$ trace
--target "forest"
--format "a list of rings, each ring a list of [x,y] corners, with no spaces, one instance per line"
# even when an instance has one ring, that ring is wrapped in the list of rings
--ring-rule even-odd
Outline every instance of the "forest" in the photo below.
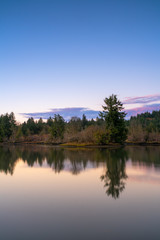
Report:
[[[104,103],[103,110],[96,119],[88,119],[83,114],[82,118],[76,117],[71,117],[70,121],[65,121],[63,117],[56,113],[53,118],[51,117],[44,121],[41,117],[38,121],[31,118],[21,124],[16,121],[14,113],[0,115],[0,142],[5,143],[37,143],[52,144],[85,145],[99,145],[131,143],[160,143],[160,111],[154,111],[151,113],[147,112],[130,118],[130,120],[125,119],[126,114],[124,110],[123,105],[117,98],[117,96],[112,94],[109,98],[105,98]]]

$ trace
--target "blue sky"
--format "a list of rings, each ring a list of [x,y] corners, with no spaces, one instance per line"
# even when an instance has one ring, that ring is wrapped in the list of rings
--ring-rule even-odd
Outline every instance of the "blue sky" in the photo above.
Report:
[[[126,97],[137,98],[144,96],[159,96],[160,90],[160,0],[115,0],[109,1],[95,0],[55,0],[24,0],[18,1],[0,0],[0,27],[1,31],[0,44],[0,114],[13,111],[17,114],[22,113],[50,112],[53,108],[87,108],[95,110],[101,110],[101,106],[104,98],[114,93],[124,102]],[[144,107],[144,103],[136,103],[129,104],[126,108]],[[155,101],[150,101],[151,104],[154,105]],[[160,102],[158,97],[156,104]]]

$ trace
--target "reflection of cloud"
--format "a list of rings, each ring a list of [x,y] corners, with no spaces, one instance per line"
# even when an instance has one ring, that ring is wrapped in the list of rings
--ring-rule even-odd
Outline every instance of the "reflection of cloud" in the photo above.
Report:
[[[99,111],[92,110],[87,108],[80,107],[74,108],[62,108],[52,109],[52,110],[48,112],[30,113],[22,113],[23,116],[27,118],[34,117],[32,118],[39,119],[39,118],[48,119],[50,117],[54,117],[55,114],[60,114],[65,120],[69,120],[70,118],[74,116],[82,118],[82,115],[85,114],[88,120],[89,119],[94,119],[98,116],[99,112]]]
[[[151,176],[145,175],[141,176],[133,175],[134,176],[129,176],[128,181],[133,182],[143,183],[148,184],[156,185],[160,185],[160,180],[159,178],[155,176]]]
[[[159,185],[160,185],[160,178],[159,171],[155,171],[155,169],[150,166],[151,167],[144,166],[140,166],[137,162],[136,164],[138,165],[130,167],[127,167],[128,181],[133,182],[137,182],[146,184]]]
[[[140,103],[138,104],[146,103],[150,103],[160,101],[160,94],[155,94],[157,95],[149,95],[138,97],[126,97],[124,101],[123,100],[123,104],[135,104]]]

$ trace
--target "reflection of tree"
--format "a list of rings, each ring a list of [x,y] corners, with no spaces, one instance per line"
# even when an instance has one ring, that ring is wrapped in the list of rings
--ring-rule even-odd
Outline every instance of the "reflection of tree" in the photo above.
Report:
[[[160,167],[160,146],[137,146],[133,147],[127,147],[127,150],[130,157],[133,165],[145,166],[152,167],[159,169]]]
[[[10,150],[10,148],[3,147],[5,148],[1,147],[0,148],[0,171],[2,171],[7,174],[10,173],[11,175],[13,174],[17,159],[18,159],[17,153],[13,151],[15,150],[14,149],[13,146]]]
[[[64,151],[63,149],[52,149],[51,151],[50,149],[48,156],[47,154],[46,160],[49,166],[51,167],[56,171],[54,172],[58,172],[58,173],[62,171],[64,168],[64,162],[65,158]]]
[[[106,192],[108,196],[112,195],[111,196],[116,199],[119,198],[120,193],[125,189],[125,181],[124,181],[127,177],[125,170],[126,166],[125,167],[126,159],[126,151],[118,149],[119,150],[116,150],[108,151],[106,157],[106,170],[105,174],[101,176],[101,180],[105,182],[104,187],[106,188]]]
[[[100,166],[105,166],[105,173],[101,177],[101,179],[104,183],[107,195],[111,196],[115,199],[119,197],[121,192],[125,189],[125,181],[127,177],[125,170],[126,166],[126,160],[130,158],[133,164],[139,164],[139,165],[158,168],[160,165],[160,147],[139,147],[113,148],[109,149],[101,148],[90,148],[86,149],[78,148],[69,148],[53,147],[38,145],[29,145],[17,146],[11,145],[9,146],[0,146],[0,172],[13,175],[16,164],[19,159],[27,164],[28,166],[33,167],[36,165],[42,166],[47,165],[52,168],[54,172],[59,173],[64,170],[68,171],[75,175],[79,174],[87,168],[96,168]]]

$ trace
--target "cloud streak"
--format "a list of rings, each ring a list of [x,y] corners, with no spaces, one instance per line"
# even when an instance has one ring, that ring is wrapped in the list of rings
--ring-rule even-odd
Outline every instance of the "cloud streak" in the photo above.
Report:
[[[156,102],[160,101],[160,94],[155,94],[157,95],[149,95],[138,97],[126,97],[123,102],[123,104],[143,104]]]
[[[44,119],[49,119],[47,118],[51,117],[53,118],[55,114],[59,114],[67,121],[71,119],[71,117],[77,116],[76,117],[82,118],[82,116],[84,113],[89,120],[93,118],[94,119],[99,116],[99,111],[94,110],[82,107],[75,107],[73,108],[55,108],[45,112],[41,112],[35,113],[37,112],[31,113],[22,113],[23,117],[28,118],[34,117],[32,118],[37,119],[41,118]],[[140,114],[146,112],[159,111],[160,109],[160,94],[156,94],[158,95],[150,95],[139,97],[131,97],[125,98],[124,102],[123,100],[124,107],[128,104],[139,104],[140,106],[135,108],[125,109],[125,111],[127,114],[126,119],[128,119],[132,116],[137,116],[135,115]]]
[[[144,105],[141,107],[134,108],[132,109],[128,109],[126,110],[127,116],[126,116],[128,120],[131,116],[137,116],[135,115],[140,114],[146,112],[150,112],[150,113],[154,111],[159,111],[160,109],[160,103],[158,104]]]
[[[99,111],[97,111],[85,108],[61,108],[57,109],[52,109],[52,110],[48,112],[28,113],[22,113],[23,116],[28,119],[29,118],[33,117],[35,119],[40,119],[38,118],[47,119],[50,117],[52,117],[53,118],[55,114],[60,114],[66,121],[70,120],[70,118],[75,116],[78,117],[82,118],[82,116],[84,113],[89,120],[93,118],[94,119],[99,116]],[[126,109],[125,111],[127,114],[126,119],[128,119],[132,116],[137,116],[135,115],[140,114],[146,112],[159,111],[160,109],[160,103],[158,104],[144,105],[140,107],[130,109]]]
[[[75,116],[78,117],[82,118],[82,115],[85,114],[88,120],[89,119],[94,119],[98,116],[99,112],[99,111],[92,110],[87,108],[80,107],[77,107],[73,108],[62,108],[52,109],[52,110],[48,112],[30,113],[22,113],[23,116],[27,118],[29,118],[33,117],[35,119],[43,118],[44,119],[48,119],[50,117],[54,117],[55,114],[60,114],[66,121],[70,120],[70,118]]]

